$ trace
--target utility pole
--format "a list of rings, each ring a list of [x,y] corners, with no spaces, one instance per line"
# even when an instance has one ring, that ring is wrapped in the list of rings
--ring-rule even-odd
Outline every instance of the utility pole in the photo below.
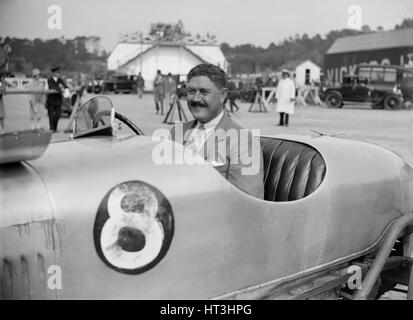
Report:
[[[143,58],[142,53],[143,55],[143,36],[142,32],[139,32],[140,42],[140,71],[142,75]]]

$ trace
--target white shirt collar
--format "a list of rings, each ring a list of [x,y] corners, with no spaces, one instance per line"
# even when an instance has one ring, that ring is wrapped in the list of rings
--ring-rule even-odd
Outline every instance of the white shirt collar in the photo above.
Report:
[[[206,123],[204,123],[204,127],[206,130],[213,129],[216,127],[223,117],[224,115],[224,111],[222,110],[220,114],[208,122]],[[200,128],[199,127],[201,123],[198,121],[196,128]]]
[[[53,77],[54,81],[57,82],[58,78],[54,76]]]

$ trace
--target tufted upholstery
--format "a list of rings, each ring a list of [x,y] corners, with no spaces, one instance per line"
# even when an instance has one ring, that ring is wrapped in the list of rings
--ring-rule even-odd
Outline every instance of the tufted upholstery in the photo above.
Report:
[[[270,201],[290,201],[303,198],[316,190],[321,183],[325,175],[326,168],[325,163],[318,151],[308,145],[296,142],[279,139],[261,137],[261,146],[263,154],[264,170],[264,199]]]

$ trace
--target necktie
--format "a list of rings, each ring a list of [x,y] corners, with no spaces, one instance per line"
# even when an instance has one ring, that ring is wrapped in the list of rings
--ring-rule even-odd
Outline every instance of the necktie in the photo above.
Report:
[[[190,137],[186,144],[186,147],[190,148],[194,151],[196,152],[200,149],[203,144],[203,136],[206,132],[205,133],[205,128],[203,124],[200,124],[197,128],[193,129],[193,132],[192,132]]]

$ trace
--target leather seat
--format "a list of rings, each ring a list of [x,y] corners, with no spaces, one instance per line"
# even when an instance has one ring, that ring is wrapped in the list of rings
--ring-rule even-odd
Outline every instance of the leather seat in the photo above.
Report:
[[[279,139],[260,137],[263,156],[264,168],[264,199],[268,201],[291,201],[303,198],[315,191],[323,180],[326,170],[325,162],[319,152],[310,146],[297,142]]]

